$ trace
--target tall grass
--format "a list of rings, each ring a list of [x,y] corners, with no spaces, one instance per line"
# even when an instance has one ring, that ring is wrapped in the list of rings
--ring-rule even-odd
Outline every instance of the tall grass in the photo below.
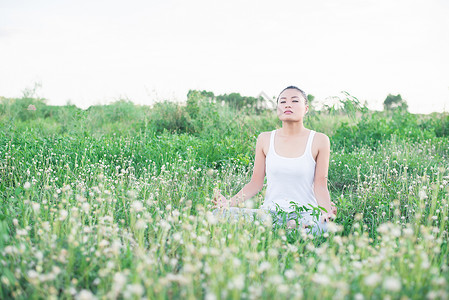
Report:
[[[307,126],[330,135],[332,146],[329,181],[332,198],[339,208],[337,220],[329,226],[329,232],[318,238],[301,231],[254,221],[220,219],[211,213],[211,198],[216,187],[228,195],[235,193],[251,176],[255,139],[260,132],[276,128],[279,124],[272,111],[236,110],[196,95],[186,107],[164,102],[152,107],[137,107],[124,101],[83,111],[73,107],[38,107],[33,99],[3,100],[1,105],[0,162],[0,294],[2,298],[65,298],[69,299],[124,298],[170,299],[174,298],[239,299],[281,298],[306,299],[386,299],[443,299],[448,297],[448,219],[449,179],[447,115],[420,116],[397,112],[393,114],[361,111],[351,116],[342,111],[316,112],[307,119]],[[244,205],[257,208],[263,200],[263,192]],[[34,102],[37,111],[26,110]],[[43,114],[44,108],[53,113]]]

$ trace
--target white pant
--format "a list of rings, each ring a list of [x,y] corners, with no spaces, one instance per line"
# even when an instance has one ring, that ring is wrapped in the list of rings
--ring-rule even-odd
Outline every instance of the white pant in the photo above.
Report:
[[[271,220],[273,227],[277,226],[281,226],[285,223],[291,220],[295,220],[297,225],[301,227],[306,227],[306,232],[316,235],[320,235],[327,231],[327,223],[317,220],[311,215],[307,213],[304,213],[299,216],[296,212],[284,213],[278,213],[274,211],[270,211],[265,209],[253,209],[245,208],[232,207],[228,208],[217,209],[213,210],[213,214],[218,217],[231,218],[238,220],[243,217],[247,221],[251,222],[257,219],[263,223]]]

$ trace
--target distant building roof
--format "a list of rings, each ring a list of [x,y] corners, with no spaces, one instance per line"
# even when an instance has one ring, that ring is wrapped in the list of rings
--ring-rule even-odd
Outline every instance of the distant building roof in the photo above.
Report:
[[[269,109],[274,109],[276,106],[276,104],[274,100],[274,97],[269,97],[265,92],[261,91],[257,97],[259,98],[260,97],[264,99],[264,100],[261,105],[263,107]]]

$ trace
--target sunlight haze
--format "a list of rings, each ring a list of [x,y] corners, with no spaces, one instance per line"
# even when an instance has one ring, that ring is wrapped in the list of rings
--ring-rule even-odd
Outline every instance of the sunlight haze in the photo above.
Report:
[[[236,92],[248,96],[256,96],[263,91],[272,98],[288,85],[297,85],[323,103],[345,91],[363,101],[367,101],[370,108],[380,110],[384,99],[389,93],[402,95],[412,113],[424,113],[449,111],[449,3],[441,0],[421,1],[362,1],[356,0],[324,1],[96,1],[0,1],[0,97],[21,97],[24,89],[33,87],[35,83],[42,83],[36,94],[49,100],[47,104],[64,105],[69,101],[83,108],[96,104],[104,104],[124,98],[139,104],[150,104],[159,100],[185,101],[189,89],[207,90],[219,94]]]

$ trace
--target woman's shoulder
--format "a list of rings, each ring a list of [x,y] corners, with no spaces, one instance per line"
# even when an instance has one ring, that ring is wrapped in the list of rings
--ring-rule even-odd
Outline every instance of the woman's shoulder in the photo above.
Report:
[[[313,130],[315,133],[315,137],[319,138],[320,139],[329,139],[329,137],[324,133]]]
[[[257,139],[257,144],[263,149],[264,153],[267,153],[270,141],[270,138],[272,131],[266,131],[268,132],[264,132],[260,133]]]
[[[314,142],[312,142],[318,146],[326,146],[330,145],[330,141],[329,137],[325,134],[320,132],[316,132],[315,130]]]
[[[260,133],[257,139],[258,143],[260,140],[260,142],[265,143],[265,142],[270,140],[271,135],[272,131],[268,131]]]
[[[265,132],[261,132],[258,137],[259,140],[261,137],[261,139],[270,138],[272,131],[267,131]]]

